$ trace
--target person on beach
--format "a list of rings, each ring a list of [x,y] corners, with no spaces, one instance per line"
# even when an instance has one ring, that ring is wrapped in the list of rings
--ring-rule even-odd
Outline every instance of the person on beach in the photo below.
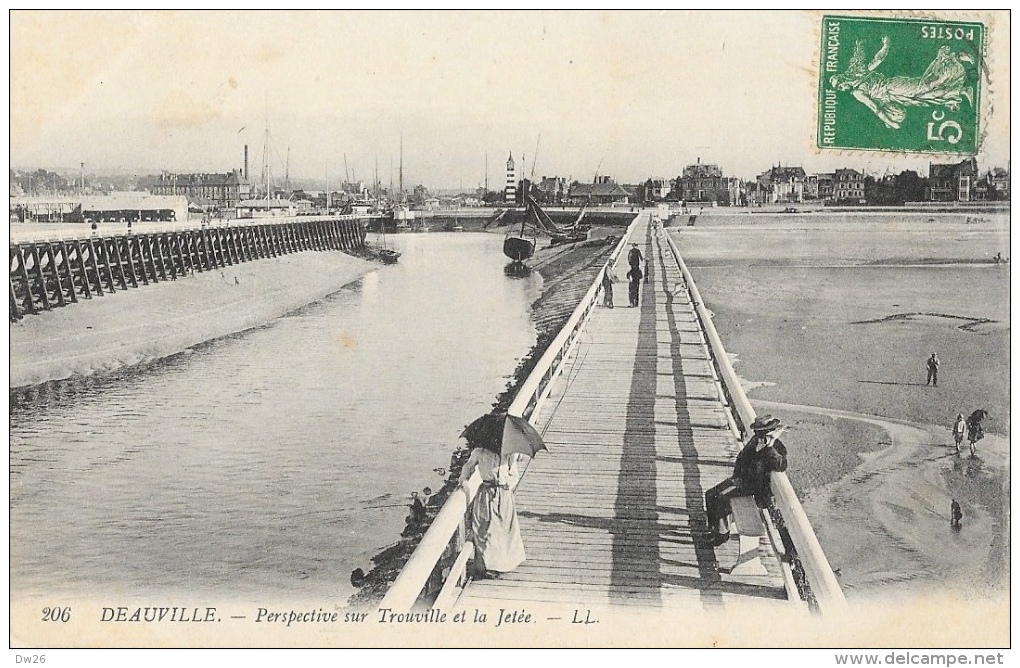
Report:
[[[604,307],[613,308],[614,306],[613,284],[616,279],[610,268],[607,267],[603,276],[602,283],[601,282],[604,297],[603,302]]]
[[[937,387],[938,371],[940,363],[935,352],[933,352],[927,362],[927,378],[926,385],[931,385]]]
[[[966,419],[967,433],[967,437],[969,442],[970,454],[971,458],[976,457],[976,442],[983,438],[983,428],[981,424],[984,418],[988,417],[988,412],[983,409],[977,409]]]
[[[777,437],[784,430],[780,419],[765,415],[755,419],[750,426],[754,434],[737,456],[732,476],[705,492],[705,507],[710,531],[713,532],[712,544],[718,546],[729,539],[730,498],[742,496],[753,496],[758,506],[764,508],[771,503],[771,473],[786,471],[788,463],[786,447]]]
[[[483,444],[475,447],[463,467],[459,480],[462,487],[477,469],[483,480],[469,508],[468,535],[475,547],[474,573],[477,578],[497,577],[499,573],[512,571],[526,559],[525,549],[519,526],[513,494],[511,487],[516,474],[511,457],[503,457],[500,453],[500,443],[494,439],[486,439]]]
[[[962,454],[960,449],[967,430],[966,422],[962,414],[958,414],[956,421],[953,426],[952,431],[957,455]]]
[[[951,506],[951,527],[957,529],[961,529],[961,522],[963,514],[960,504],[954,499],[952,499]]]
[[[641,281],[643,275],[640,266],[632,265],[627,274],[627,278],[630,280],[629,287],[629,298],[631,307],[635,307],[639,306],[639,293]]]

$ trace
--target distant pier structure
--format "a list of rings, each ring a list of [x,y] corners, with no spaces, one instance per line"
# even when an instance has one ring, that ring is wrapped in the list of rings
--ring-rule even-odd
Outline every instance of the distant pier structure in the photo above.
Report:
[[[245,262],[303,251],[345,251],[363,247],[365,238],[365,220],[346,215],[229,223],[222,226],[155,230],[133,234],[129,226],[126,233],[52,240],[12,243],[10,249],[9,314],[11,323],[29,315],[117,292]]]

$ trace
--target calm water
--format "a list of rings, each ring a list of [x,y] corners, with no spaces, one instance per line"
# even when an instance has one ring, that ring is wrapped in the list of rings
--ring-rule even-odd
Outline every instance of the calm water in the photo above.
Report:
[[[16,596],[47,592],[99,597],[153,593],[193,593],[221,598],[346,597],[352,568],[368,568],[370,556],[400,536],[410,491],[439,487],[444,479],[432,469],[446,467],[463,426],[487,410],[535,339],[528,306],[538,295],[540,278],[512,280],[504,276],[500,236],[432,233],[386,237],[403,255],[398,265],[380,269],[341,292],[259,329],[215,341],[118,379],[54,391],[11,408],[11,591]]]

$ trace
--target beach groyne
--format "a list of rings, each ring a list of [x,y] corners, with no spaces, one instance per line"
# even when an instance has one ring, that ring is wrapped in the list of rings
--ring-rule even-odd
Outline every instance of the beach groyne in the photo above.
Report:
[[[92,298],[195,274],[223,269],[228,266],[304,251],[351,250],[364,246],[365,228],[361,221],[334,219],[223,226],[47,241],[37,241],[12,244],[10,249],[9,318],[13,323],[25,317]]]

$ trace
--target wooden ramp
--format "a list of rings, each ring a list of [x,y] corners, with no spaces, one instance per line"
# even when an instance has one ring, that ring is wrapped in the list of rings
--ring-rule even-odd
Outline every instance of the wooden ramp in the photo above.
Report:
[[[650,280],[641,286],[639,308],[628,308],[625,258],[618,265],[614,309],[598,307],[546,402],[537,425],[549,448],[532,461],[515,494],[527,555],[524,565],[497,578],[471,581],[457,603],[460,608],[541,606],[548,604],[716,609],[739,604],[783,604],[787,598],[780,567],[766,536],[758,548],[764,570],[759,576],[730,574],[739,557],[736,536],[719,548],[706,541],[703,492],[729,476],[740,445],[729,430],[705,345],[678,267],[660,231],[639,222],[633,233],[648,260]]]

